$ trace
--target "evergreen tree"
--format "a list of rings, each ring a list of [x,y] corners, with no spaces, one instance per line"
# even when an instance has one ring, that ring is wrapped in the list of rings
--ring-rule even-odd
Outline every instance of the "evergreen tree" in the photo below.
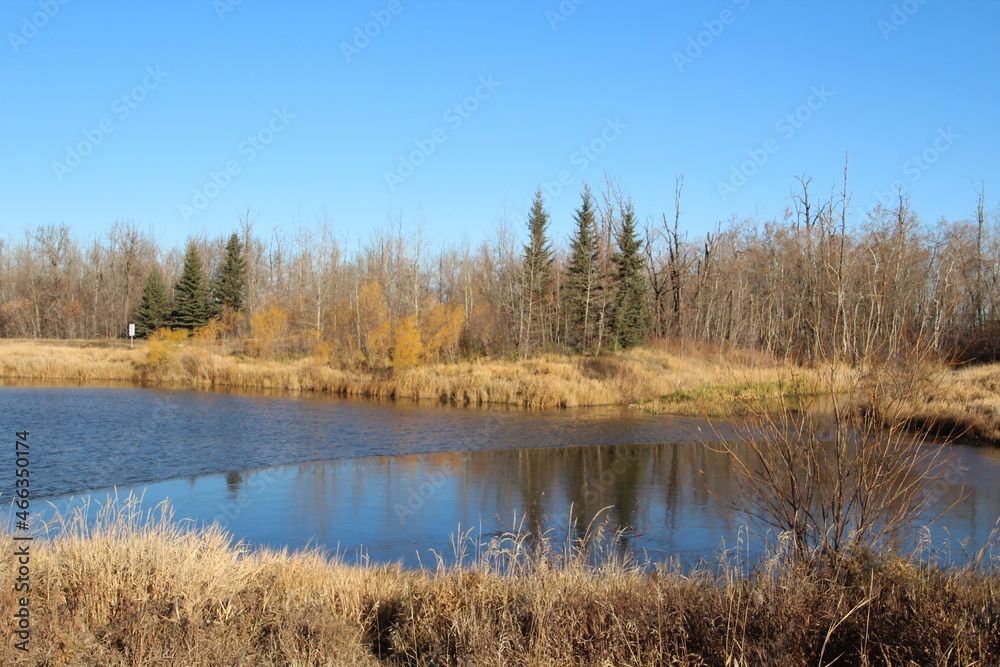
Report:
[[[521,318],[521,340],[522,354],[526,355],[536,338],[544,338],[534,334],[535,330],[542,330],[543,318],[548,305],[552,279],[553,252],[546,235],[549,217],[544,208],[541,187],[536,192],[535,199],[528,219],[529,235],[529,243],[524,246],[522,314]]]
[[[147,276],[136,315],[136,335],[141,338],[145,338],[157,329],[166,326],[170,312],[170,307],[166,291],[166,286],[161,272],[158,267],[154,267]]]
[[[633,347],[643,342],[650,330],[651,320],[648,304],[646,283],[643,274],[643,259],[641,253],[641,242],[637,235],[634,210],[630,202],[624,207],[621,226],[616,236],[617,250],[612,258],[616,268],[616,281],[617,289],[613,306],[614,328],[618,344],[623,348]]]
[[[175,297],[174,308],[171,318],[171,324],[176,327],[191,329],[203,326],[208,322],[210,311],[207,288],[204,279],[201,259],[193,242],[189,242],[186,252],[181,276],[175,286]]]
[[[570,245],[571,257],[567,269],[565,302],[567,310],[569,330],[569,342],[579,349],[589,347],[591,340],[592,327],[595,320],[594,300],[598,289],[598,251],[595,215],[592,196],[589,187],[585,185],[581,206],[575,213],[576,229]]]
[[[218,269],[213,286],[213,298],[216,314],[220,313],[226,308],[237,312],[242,311],[244,279],[246,264],[243,255],[243,245],[237,234],[233,232],[226,245],[224,258]]]

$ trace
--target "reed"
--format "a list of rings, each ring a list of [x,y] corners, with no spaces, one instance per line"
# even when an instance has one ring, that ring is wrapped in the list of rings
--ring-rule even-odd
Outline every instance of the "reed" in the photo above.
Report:
[[[633,405],[653,413],[718,416],[755,412],[760,408],[796,406],[829,392],[850,392],[857,371],[835,363],[802,366],[750,352],[736,350],[723,354],[710,347],[689,345],[686,355],[659,345],[593,356],[542,354],[525,360],[481,359],[422,365],[396,372],[343,366],[316,355],[281,360],[253,358],[233,351],[223,344],[188,342],[176,345],[153,363],[147,343],[140,341],[133,350],[120,341],[53,341],[0,339],[0,379],[88,382],[111,381],[206,388],[218,387],[432,400],[462,405],[509,404],[529,408],[555,408],[591,405]],[[952,435],[962,434],[1000,443],[1000,364],[952,369],[921,360],[923,371],[934,379],[923,394],[911,396],[905,406],[912,425]]]
[[[0,340],[0,375],[8,378],[87,381],[113,380],[199,387],[252,388],[435,400],[459,404],[505,403],[532,408],[575,407],[585,405],[623,405],[639,403],[648,410],[693,414],[710,411],[711,405],[737,407],[748,386],[775,386],[790,373],[815,374],[808,369],[801,369],[755,355],[723,355],[707,349],[682,356],[657,346],[594,356],[543,354],[524,360],[483,359],[421,365],[396,372],[339,366],[315,355],[282,360],[256,358],[236,353],[221,343],[190,340],[141,342],[133,349],[103,345],[69,345],[61,341]]]
[[[913,397],[906,402],[905,408],[913,424],[947,435],[975,438],[996,443],[1000,441],[1000,363],[954,369],[942,367],[933,370],[934,388],[923,395]]]
[[[315,552],[252,551],[213,527],[195,530],[172,519],[166,505],[145,511],[134,497],[59,518],[61,533],[33,543],[30,654],[15,649],[10,638],[0,644],[1,664],[137,665],[658,665],[995,664],[1000,651],[1000,576],[997,559],[985,551],[960,568],[883,553],[855,552],[822,569],[781,552],[752,567],[731,552],[721,555],[718,564],[685,571],[676,566],[643,567],[611,551],[595,557],[597,531],[575,541],[560,535],[528,535],[518,529],[482,542],[465,533],[455,538],[455,555],[426,570],[404,570],[398,566],[348,565]],[[9,533],[0,533],[0,568],[14,571],[14,544]],[[8,619],[16,601],[12,586],[0,588],[0,605]]]

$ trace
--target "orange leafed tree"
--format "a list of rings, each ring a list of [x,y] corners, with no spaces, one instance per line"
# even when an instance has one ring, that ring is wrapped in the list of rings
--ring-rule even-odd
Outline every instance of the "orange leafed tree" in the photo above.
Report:
[[[465,308],[458,304],[445,304],[437,303],[430,309],[422,328],[426,354],[429,359],[436,361],[442,358],[454,359],[465,322]]]
[[[365,359],[370,367],[383,367],[388,361],[392,340],[388,306],[381,283],[376,280],[363,283],[357,290],[354,314],[358,346],[363,348]]]
[[[366,358],[370,367],[381,367],[385,366],[388,359],[392,340],[390,327],[387,319],[383,321],[378,326],[368,332],[366,336]]]
[[[413,316],[409,316],[399,322],[394,333],[392,359],[393,369],[400,370],[415,366],[419,363],[423,348],[419,329]]]
[[[263,357],[273,353],[278,342],[287,335],[288,323],[287,313],[280,307],[273,304],[259,312],[251,319],[251,338],[248,342],[248,350],[257,356]]]

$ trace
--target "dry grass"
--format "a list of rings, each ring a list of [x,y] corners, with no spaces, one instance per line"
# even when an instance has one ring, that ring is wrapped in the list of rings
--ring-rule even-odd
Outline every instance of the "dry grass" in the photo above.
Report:
[[[35,541],[32,562],[30,655],[17,651],[9,638],[0,644],[1,664],[92,665],[645,665],[996,664],[1000,650],[1000,577],[995,562],[982,555],[975,564],[952,570],[891,556],[852,555],[824,568],[809,567],[778,554],[749,572],[730,555],[716,568],[684,572],[676,568],[639,569],[623,558],[605,557],[596,567],[586,542],[558,552],[548,540],[529,540],[515,532],[480,545],[466,537],[455,552],[469,551],[463,565],[439,566],[437,570],[407,571],[395,566],[348,566],[312,553],[248,552],[215,530],[186,531],[159,511],[145,516],[132,501],[110,506],[91,529],[77,516],[59,538]],[[12,536],[0,533],[0,568],[14,570]],[[6,585],[0,593],[0,607],[9,619],[14,608],[14,591]]]
[[[110,344],[106,341],[84,341],[0,339],[0,377],[9,378],[43,380],[103,381],[109,380],[134,381],[138,379],[136,368],[145,359],[145,350],[140,346],[129,350],[127,343]]]
[[[923,396],[916,397],[907,402],[906,409],[915,425],[948,435],[961,435],[990,441],[995,443],[1000,442],[1000,363],[968,367],[955,370],[939,369],[934,375],[934,389]]]
[[[487,359],[425,365],[393,373],[339,368],[313,357],[282,361],[256,359],[234,354],[220,346],[191,343],[171,348],[165,356],[158,348],[154,364],[143,341],[133,350],[123,347],[68,345],[61,341],[0,340],[0,376],[11,378],[78,381],[111,380],[165,384],[326,392],[340,394],[442,400],[457,404],[505,403],[533,408],[544,408],[641,403],[647,410],[687,414],[725,414],[743,406],[748,391],[761,391],[769,398],[810,391],[817,371],[790,367],[758,355],[742,353],[722,355],[711,349],[699,349],[682,356],[663,349],[645,348],[593,357],[548,354],[521,361]]]
[[[145,342],[137,342],[134,350],[117,341],[45,341],[0,339],[0,377],[12,379],[90,381],[117,381],[199,387],[222,387],[319,392],[348,395],[439,400],[460,405],[498,403],[538,408],[636,404],[649,412],[709,416],[731,415],[810,398],[832,391],[848,391],[856,375],[849,368],[830,364],[806,368],[744,351],[721,354],[711,347],[689,345],[686,355],[658,346],[594,356],[541,355],[522,361],[488,359],[424,365],[393,373],[341,368],[312,356],[280,361],[251,358],[230,352],[221,345],[189,343],[173,350],[162,363],[151,364]],[[913,425],[1000,442],[1000,363],[957,370],[935,369],[927,392],[907,401]]]

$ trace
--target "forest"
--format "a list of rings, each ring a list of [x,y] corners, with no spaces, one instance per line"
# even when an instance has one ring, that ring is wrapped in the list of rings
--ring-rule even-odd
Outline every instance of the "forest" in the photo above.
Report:
[[[325,216],[310,226],[281,226],[263,234],[252,208],[237,217],[232,235],[190,237],[185,247],[161,248],[151,230],[134,221],[113,221],[101,237],[80,239],[67,224],[27,228],[22,237],[0,241],[0,335],[11,338],[85,339],[126,337],[128,324],[137,321],[140,337],[164,326],[188,331],[213,322],[213,334],[241,344],[246,354],[290,359],[320,351],[342,367],[387,368],[479,357],[526,358],[535,353],[593,353],[636,346],[653,338],[688,343],[757,351],[796,362],[885,358],[918,344],[944,360],[994,360],[1000,347],[997,318],[1000,295],[1000,227],[996,210],[987,210],[984,188],[970,188],[970,217],[960,220],[923,221],[903,191],[891,207],[879,205],[853,224],[846,165],[842,185],[824,198],[816,195],[810,178],[796,177],[781,220],[730,219],[702,236],[685,231],[682,175],[675,180],[674,210],[640,218],[630,197],[609,177],[597,194],[585,187],[575,212],[571,238],[553,239],[541,189],[526,219],[501,218],[488,241],[432,246],[422,225],[408,231],[399,217],[360,240]]]

